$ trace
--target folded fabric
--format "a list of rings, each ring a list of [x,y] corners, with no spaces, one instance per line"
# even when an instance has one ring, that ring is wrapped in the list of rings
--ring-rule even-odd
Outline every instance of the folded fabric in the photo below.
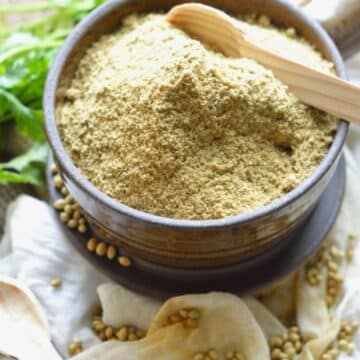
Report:
[[[66,238],[59,224],[54,211],[48,204],[23,194],[9,207],[8,211],[4,237],[0,245],[0,274],[7,275],[15,278],[32,290],[45,310],[51,332],[52,339],[56,347],[64,357],[67,356],[67,346],[75,338],[82,338],[85,347],[99,342],[89,328],[92,306],[98,302],[96,290],[99,285],[107,280],[101,273],[84,261]],[[60,288],[52,288],[51,281],[55,278],[61,278],[64,283]]]
[[[173,359],[182,359],[183,354],[205,353],[214,348],[221,352],[239,351],[249,359],[269,359],[269,349],[265,341],[274,336],[281,336],[289,326],[297,324],[308,341],[303,350],[300,359],[305,360],[316,360],[337,335],[340,319],[352,320],[360,318],[360,281],[360,248],[355,240],[349,240],[349,232],[352,239],[360,234],[359,224],[354,214],[360,214],[360,199],[357,194],[357,185],[360,181],[359,170],[353,158],[347,152],[347,185],[344,203],[336,223],[327,240],[344,249],[351,243],[355,250],[353,261],[342,265],[341,272],[345,277],[344,294],[334,306],[329,308],[326,304],[324,285],[316,286],[310,285],[305,277],[306,266],[257,296],[261,302],[252,297],[242,300],[235,295],[216,293],[205,295],[191,295],[171,299],[163,306],[158,300],[136,294],[115,284],[101,285],[107,281],[98,271],[86,263],[67,240],[57,222],[55,213],[47,204],[27,196],[21,196],[9,209],[6,227],[6,234],[0,246],[0,273],[13,276],[33,291],[44,308],[50,326],[53,342],[65,359],[68,355],[67,346],[75,338],[80,338],[84,345],[85,353],[78,355],[79,359],[136,359],[171,359],[165,355],[171,346]],[[104,321],[112,326],[133,325],[143,329],[150,329],[145,339],[129,343],[113,342],[101,344],[90,328],[92,306],[98,302],[96,291],[97,287],[104,312]],[[187,332],[179,325],[164,326],[167,317],[183,308],[197,308],[206,315],[200,323],[197,332]],[[50,285],[52,278],[62,278],[63,285],[55,289]],[[357,335],[354,356],[360,355],[360,339]],[[346,359],[345,354],[339,359]],[[254,347],[259,350],[253,352]]]

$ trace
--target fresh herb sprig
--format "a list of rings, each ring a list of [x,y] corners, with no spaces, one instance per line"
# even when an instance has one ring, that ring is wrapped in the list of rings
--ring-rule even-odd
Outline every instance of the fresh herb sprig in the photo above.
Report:
[[[19,183],[29,183],[35,185],[42,185],[44,178],[44,166],[47,155],[47,147],[43,127],[42,96],[47,73],[57,51],[74,26],[85,16],[106,0],[50,0],[31,4],[0,7],[0,20],[12,14],[24,14],[42,12],[41,19],[20,24],[15,27],[8,26],[4,20],[0,21],[0,150],[10,143],[14,141],[13,137],[7,138],[5,130],[11,126],[15,126],[16,132],[31,143],[30,147],[22,154],[4,163],[0,163],[0,184]]]

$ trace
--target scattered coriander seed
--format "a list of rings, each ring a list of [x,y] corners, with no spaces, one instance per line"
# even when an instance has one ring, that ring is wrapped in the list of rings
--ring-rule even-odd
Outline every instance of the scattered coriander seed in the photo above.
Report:
[[[78,210],[76,210],[75,212],[74,210],[73,217],[75,220],[79,220],[81,217],[81,212]]]
[[[119,264],[123,267],[130,267],[132,264],[132,262],[130,258],[125,256],[120,256],[118,259]]]
[[[56,165],[57,164],[52,164],[50,168],[51,173],[54,175],[58,173],[58,169]]]
[[[67,222],[67,226],[71,229],[73,229],[77,228],[78,224],[76,220],[75,219],[71,219]]]
[[[339,339],[338,345],[340,350],[346,350],[348,342],[345,340],[341,339],[340,341]]]
[[[182,321],[181,316],[180,316],[177,314],[173,314],[169,316],[169,323],[172,324],[177,323]]]
[[[63,210],[66,204],[65,203],[64,199],[58,199],[53,203],[53,207],[57,210]]]
[[[106,243],[105,243],[101,241],[101,242],[98,243],[96,247],[96,251],[95,249],[97,255],[99,256],[103,256],[105,255],[107,251],[107,247]]]
[[[182,308],[179,312],[179,315],[184,319],[186,319],[188,317],[188,313],[187,310],[183,309]]]
[[[191,319],[195,320],[199,319],[200,315],[200,312],[198,310],[192,309],[194,310],[190,310],[188,313],[188,317]]]
[[[116,333],[116,336],[118,340],[122,341],[126,341],[126,340],[128,336],[128,329],[125,327],[120,328]]]
[[[351,354],[354,352],[355,348],[355,344],[352,342],[348,342],[345,351],[346,349],[346,353]]]
[[[284,359],[291,360],[296,359],[297,355],[301,353],[303,345],[303,340],[300,333],[298,328],[295,326],[291,326],[293,327],[288,328],[286,333],[285,333],[280,336],[270,338],[268,342],[271,350],[271,360],[280,359]]]
[[[75,203],[74,202],[71,206],[72,211],[74,212],[78,210],[81,210],[80,206],[78,205],[80,204]]]
[[[70,216],[69,215],[69,214],[65,212],[61,212],[59,216],[61,220],[61,221],[67,223],[65,222],[69,221]]]
[[[334,348],[335,349],[330,349],[328,353],[333,360],[335,357],[335,359],[339,356],[340,352],[339,350]]]
[[[324,353],[323,355],[322,353],[321,360],[332,360],[332,356],[330,354],[326,353]]]
[[[106,325],[100,320],[94,320],[92,324],[93,329],[97,332],[99,332],[103,331],[106,327]]]
[[[214,349],[210,349],[209,351],[196,353],[193,357],[193,360],[215,360],[219,359],[219,357],[218,352]]]
[[[130,333],[128,336],[128,341],[135,341],[139,339],[137,337],[136,334]]]
[[[165,326],[180,323],[186,328],[191,329],[196,328],[198,325],[198,319],[199,319],[201,315],[199,310],[195,309],[180,309],[180,310],[168,316],[167,321],[164,325]]]
[[[271,353],[271,358],[274,359],[281,359],[281,358],[283,354],[283,352],[278,348],[276,348],[272,350]]]
[[[77,230],[81,233],[86,233],[87,231],[87,226],[83,224],[79,224],[77,228]]]
[[[99,337],[102,341],[106,341],[108,340],[105,333],[105,330],[103,330],[99,333],[98,337],[99,335]]]
[[[335,298],[329,295],[326,295],[325,300],[326,303],[328,307],[331,307],[335,302]]]
[[[339,333],[338,332],[337,339],[332,343],[331,343],[321,356],[321,360],[336,360],[342,351],[346,353],[350,354],[354,351],[355,347],[352,341],[354,335],[357,330],[357,322],[352,322],[350,323],[346,321],[342,321]]]
[[[64,186],[63,186],[60,191],[63,196],[67,196],[69,193],[66,187]]]
[[[235,359],[233,360],[237,359],[235,360],[245,360],[244,356],[239,352],[236,352],[235,355]]]
[[[193,319],[187,318],[189,319],[185,319],[184,323],[184,327],[186,328],[193,329],[197,327],[198,325],[197,321]]]
[[[71,195],[67,195],[64,199],[65,203],[69,205],[72,205],[74,201],[73,197]]]
[[[345,334],[350,335],[352,332],[352,328],[350,324],[346,324],[346,322],[342,328],[342,330]]]
[[[65,212],[70,215],[72,214],[72,210],[71,205],[67,204],[66,206],[65,204],[64,211]]]
[[[338,267],[339,268],[337,264],[333,261],[330,261],[328,264],[329,271],[330,270],[335,272],[338,271]]]
[[[60,175],[58,174],[53,177],[53,181],[55,188],[60,189],[61,189],[63,185],[63,181]]]
[[[51,286],[55,288],[59,288],[62,284],[62,280],[58,278],[55,278],[51,280]]]
[[[137,330],[136,332],[136,336],[140,339],[145,337],[146,335],[146,331],[142,330]]]
[[[203,360],[205,359],[205,355],[201,353],[198,353],[193,356],[193,360]]]
[[[282,339],[279,337],[274,337],[269,340],[269,346],[272,348],[281,347],[282,345]]]
[[[286,34],[290,37],[295,37],[296,35],[296,29],[292,27],[291,27],[287,29],[286,30]]]
[[[290,333],[289,338],[291,341],[295,342],[299,340],[300,338],[300,336],[296,333]]]
[[[265,16],[266,15],[261,15],[258,20],[259,24],[265,27],[269,27],[271,24],[269,17]]]
[[[97,246],[97,240],[94,238],[90,238],[87,243],[87,247],[88,251],[93,252],[96,250]]]
[[[111,245],[111,246],[108,247],[106,255],[109,260],[113,260],[116,256],[116,254],[117,252],[115,247]]]
[[[114,332],[113,328],[109,326],[109,328],[108,326],[105,330],[105,335],[107,339],[111,339],[113,336]]]
[[[211,360],[217,360],[218,358],[218,354],[216,350],[212,349],[210,351],[209,349],[208,356]]]
[[[327,244],[322,247],[317,256],[308,263],[306,273],[306,278],[310,285],[315,286],[319,285],[322,282],[323,278],[320,273],[324,267],[327,271],[326,288],[326,303],[328,307],[333,306],[341,293],[343,281],[345,281],[339,271],[339,267],[340,263],[346,254],[334,244]]]
[[[342,251],[338,248],[336,246],[332,245],[330,248],[330,251],[333,257],[334,256],[336,258],[343,257],[344,255]]]
[[[81,341],[79,340],[75,340],[69,344],[68,348],[68,352],[70,356],[73,356],[79,354],[83,349],[83,345]]]

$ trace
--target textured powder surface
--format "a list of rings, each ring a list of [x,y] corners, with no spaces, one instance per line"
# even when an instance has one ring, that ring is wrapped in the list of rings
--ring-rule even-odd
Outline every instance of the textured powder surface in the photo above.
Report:
[[[165,22],[163,15],[150,14],[145,16],[133,15],[127,18],[117,32],[103,37],[89,49],[80,64],[60,110],[58,125],[65,146],[75,164],[92,183],[106,194],[132,207],[151,213],[172,218],[203,219],[219,218],[249,211],[269,203],[287,193],[308,177],[325,155],[332,141],[336,123],[335,119],[302,103],[266,68],[247,58],[235,59],[227,58]],[[291,54],[299,60],[324,71],[331,71],[332,67],[306,42],[295,37],[291,29],[286,32],[244,23],[266,45]],[[260,21],[267,25],[266,17]]]

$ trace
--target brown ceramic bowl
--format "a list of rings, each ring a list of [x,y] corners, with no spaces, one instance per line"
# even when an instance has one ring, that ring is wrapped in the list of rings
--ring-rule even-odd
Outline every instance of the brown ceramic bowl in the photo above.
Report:
[[[177,3],[185,1],[167,0],[113,0],[105,3],[82,21],[71,34],[56,57],[48,77],[44,99],[44,106],[47,136],[57,164],[69,191],[83,209],[93,231],[100,237],[116,245],[130,255],[158,264],[181,268],[207,268],[238,263],[263,252],[280,241],[303,224],[317,203],[333,175],[339,160],[348,128],[348,122],[340,121],[333,143],[322,162],[309,178],[288,194],[268,205],[251,212],[221,219],[201,221],[172,219],[153,215],[129,207],[105,195],[87,180],[74,165],[65,150],[60,138],[56,123],[56,112],[62,102],[64,94],[72,78],[79,61],[88,47],[102,35],[110,32],[118,27],[123,17],[134,12],[165,11]],[[234,14],[254,12],[268,15],[276,25],[287,27],[291,26],[317,46],[324,56],[334,62],[339,76],[344,77],[344,64],[335,45],[321,26],[284,1],[276,0],[212,0],[204,2]]]

